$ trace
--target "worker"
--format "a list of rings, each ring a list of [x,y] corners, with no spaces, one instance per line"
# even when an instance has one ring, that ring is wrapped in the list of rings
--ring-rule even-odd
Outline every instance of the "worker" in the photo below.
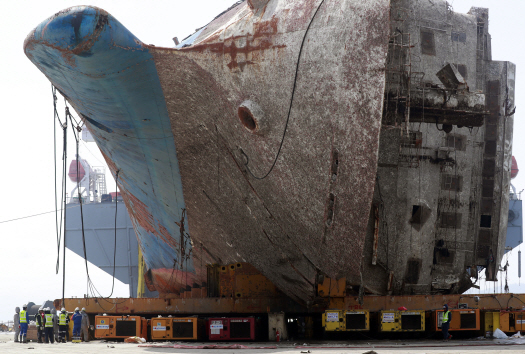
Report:
[[[453,336],[449,334],[449,325],[452,317],[447,305],[446,303],[443,307],[444,311],[443,310],[442,325],[441,327],[443,335],[443,340],[446,341],[450,340]]]
[[[50,343],[48,342],[54,343],[54,331],[55,315],[51,313],[49,307],[48,307],[44,309],[45,315],[45,322],[44,326],[45,330],[45,343]]]
[[[25,343],[27,343],[27,336],[28,322],[27,305],[25,304],[24,303],[22,311],[20,311],[20,319],[19,317],[20,323],[20,342]]]
[[[36,315],[35,316],[35,323],[37,331],[37,342],[39,343],[43,343],[44,328],[45,316],[44,312],[42,307],[40,307]]]
[[[17,342],[19,342],[20,327],[20,308],[18,307],[15,308],[15,313],[13,321],[14,321],[14,325],[13,326],[15,333],[15,337],[14,341]]]
[[[78,307],[77,307],[72,317],[73,322],[74,324],[73,329],[73,333],[72,338],[73,336],[73,341],[80,341],[80,336],[82,321],[82,314],[80,314],[80,311]]]
[[[59,336],[58,341],[64,343],[66,343],[66,339],[67,327],[69,323],[69,316],[67,313],[65,308],[62,308],[60,314],[59,314],[57,319],[59,327]]]
[[[89,342],[89,335],[88,330],[90,325],[89,320],[89,318],[85,310],[85,308],[82,308],[81,313],[82,316],[81,329],[83,336],[83,338],[85,342]]]

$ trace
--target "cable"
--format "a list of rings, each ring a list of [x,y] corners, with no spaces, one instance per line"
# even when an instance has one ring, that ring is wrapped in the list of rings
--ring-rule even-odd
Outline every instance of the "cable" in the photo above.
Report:
[[[245,166],[250,175],[256,179],[261,180],[266,178],[272,171],[275,166],[281,152],[287,130],[292,109],[294,96],[296,88],[299,66],[302,52],[305,41],[309,30],[311,25],[317,14],[320,8],[323,4],[325,0],[322,0],[316,10],[309,23],[302,40],[297,61],[293,86],[290,102],[288,113],[284,130],[278,151],[271,167],[267,173],[262,177],[258,177],[254,175],[251,171],[248,166],[249,162],[249,158],[241,148],[241,153],[246,157],[246,161]]]
[[[57,257],[56,270],[56,274],[58,274],[59,268],[59,258],[60,242],[61,236],[59,232],[58,216],[57,193],[57,180],[56,176],[57,170],[56,147],[56,122],[57,118],[56,113],[56,90],[53,85],[51,85],[53,98],[54,112],[53,123],[54,121],[54,148],[53,152],[54,158],[54,179],[55,201],[55,220],[56,228],[57,244],[58,250]],[[61,231],[61,226],[60,229]]]
[[[66,112],[64,125],[63,126],[63,196],[64,210],[67,202],[66,193],[66,182],[65,177],[67,162],[67,117],[69,112],[67,105],[64,112]],[[62,306],[65,307],[65,274],[66,266],[65,268],[66,248],[65,246],[66,242],[66,220],[67,212],[64,211],[63,222],[64,231],[63,238],[64,238],[63,243],[63,278],[62,301]]]
[[[91,155],[96,161],[102,165],[106,164],[105,163],[105,162],[100,161],[95,155],[89,148],[87,144],[84,140],[81,140],[81,143],[82,141],[84,147]]]
[[[56,108],[57,99],[56,92],[56,88],[51,84],[52,91],[54,112],[54,173],[55,183],[54,181],[55,199],[55,219],[57,239],[57,253],[56,272],[57,275],[59,270],[60,256],[60,247],[62,235],[62,219],[65,214],[64,208],[59,210],[61,210],[60,217],[60,223],[58,219],[57,183],[56,172],[57,168],[56,151],[56,125],[57,119],[64,131],[64,140],[66,132],[65,129],[67,129],[67,120],[66,122],[66,126],[65,128],[60,120],[58,112]],[[65,194],[65,170],[66,166],[65,161],[65,156],[66,154],[65,147],[63,147],[63,152],[62,157],[63,161],[62,166],[61,201],[61,207],[64,200]],[[65,233],[65,224],[64,226],[64,235]]]
[[[0,224],[5,223],[21,220],[29,218],[43,215],[48,214],[54,213],[57,211],[55,210],[51,210],[53,211],[41,212],[43,213],[34,214],[22,217],[1,221],[0,220]],[[77,207],[76,204],[75,206],[71,206],[66,209],[69,209]],[[63,211],[65,209],[61,208],[57,210],[59,211]]]

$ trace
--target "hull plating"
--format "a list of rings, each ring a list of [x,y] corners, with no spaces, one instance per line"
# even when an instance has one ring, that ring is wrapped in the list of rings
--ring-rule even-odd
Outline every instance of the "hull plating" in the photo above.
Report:
[[[154,284],[160,292],[174,292],[191,281],[204,281],[206,263],[249,262],[290,297],[305,303],[313,299],[319,274],[359,282],[362,256],[376,173],[385,78],[384,71],[389,31],[389,0],[347,0],[342,2],[296,1],[244,2],[210,23],[197,37],[193,45],[182,49],[157,48],[144,45],[111,16],[98,8],[80,7],[65,10],[41,24],[25,41],[25,52],[32,61],[67,98],[93,134],[113,173],[119,171],[119,186],[133,221]],[[258,179],[269,171],[275,160],[275,166],[266,178]]]

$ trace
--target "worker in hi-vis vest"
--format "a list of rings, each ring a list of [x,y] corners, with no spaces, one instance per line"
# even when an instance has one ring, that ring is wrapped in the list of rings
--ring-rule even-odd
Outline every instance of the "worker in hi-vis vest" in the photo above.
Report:
[[[44,333],[45,314],[43,308],[44,307],[40,307],[36,315],[35,316],[35,323],[37,331],[37,342],[39,343],[43,343]]]
[[[48,307],[46,308],[45,309],[45,326],[44,324],[45,330],[45,343],[50,343],[48,342],[54,343],[54,329],[55,315],[50,312],[50,308]]]
[[[453,336],[449,334],[449,327],[451,319],[451,313],[448,308],[447,304],[446,303],[443,307],[444,311],[443,312],[442,323],[441,327],[443,335],[443,340],[446,341],[450,340]]]
[[[27,343],[27,334],[28,324],[27,305],[25,304],[24,303],[22,311],[20,311],[19,319],[20,323],[20,342],[23,343]]]
[[[58,335],[59,333],[58,341],[64,343],[66,343],[66,334],[68,329],[67,327],[69,323],[69,316],[67,313],[65,308],[61,308],[61,312],[58,316],[58,320],[59,330]]]

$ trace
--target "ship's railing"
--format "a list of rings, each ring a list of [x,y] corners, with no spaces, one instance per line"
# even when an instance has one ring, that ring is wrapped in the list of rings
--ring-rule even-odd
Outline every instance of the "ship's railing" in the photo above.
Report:
[[[82,200],[81,198],[83,204],[98,203],[113,203],[116,201],[113,199],[109,200],[105,198],[101,195],[97,193],[96,197],[92,196],[88,197],[84,196],[82,196]],[[66,203],[69,204],[80,204],[80,201],[78,195],[77,195],[70,197],[66,197]],[[122,196],[117,196],[117,202],[119,203],[123,202]]]

